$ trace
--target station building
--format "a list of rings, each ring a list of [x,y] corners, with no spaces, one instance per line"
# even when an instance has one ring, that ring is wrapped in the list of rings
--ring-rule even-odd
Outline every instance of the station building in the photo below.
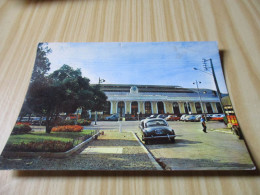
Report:
[[[201,106],[202,104],[204,113],[222,113],[221,106],[216,91],[208,89],[186,88],[183,88],[179,86],[151,85],[139,85],[117,84],[100,84],[102,90],[106,95],[108,97],[104,112],[105,115],[112,114],[118,114],[121,116],[130,115],[135,116],[139,114],[146,116],[153,114],[174,114],[178,115],[183,114],[201,114],[202,110]]]

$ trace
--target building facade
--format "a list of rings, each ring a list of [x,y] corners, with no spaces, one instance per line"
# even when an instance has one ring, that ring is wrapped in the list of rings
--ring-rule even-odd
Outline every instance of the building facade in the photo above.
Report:
[[[153,114],[178,114],[176,115],[185,114],[218,113],[222,113],[222,111],[218,97],[216,91],[208,89],[186,88],[183,88],[179,86],[145,85],[141,85],[105,84],[101,84],[101,90],[106,94],[108,98],[106,107],[103,114],[119,114],[120,116],[141,114],[147,116]]]

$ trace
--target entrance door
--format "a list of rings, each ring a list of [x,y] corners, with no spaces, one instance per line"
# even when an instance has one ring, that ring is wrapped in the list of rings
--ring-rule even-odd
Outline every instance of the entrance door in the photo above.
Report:
[[[164,106],[163,102],[159,102],[157,103],[158,109],[158,114],[164,114]]]
[[[152,111],[151,106],[151,102],[145,102],[145,114],[146,116],[151,115]]]

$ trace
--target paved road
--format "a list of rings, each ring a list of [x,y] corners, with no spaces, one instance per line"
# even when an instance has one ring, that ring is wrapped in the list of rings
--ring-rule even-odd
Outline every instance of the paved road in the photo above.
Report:
[[[170,169],[177,170],[198,169],[196,170],[211,169],[219,169],[223,170],[238,169],[252,169],[253,165],[244,142],[243,140],[239,140],[237,136],[232,133],[222,122],[207,122],[208,132],[203,134],[201,124],[197,122],[173,122],[169,122],[169,124],[175,131],[178,136],[174,144],[162,141],[147,145],[147,147],[153,154],[157,158],[161,159]],[[115,122],[99,121],[97,125],[93,125],[87,128],[102,130],[119,130],[120,122]],[[122,131],[132,131],[137,132],[140,137],[140,131],[138,127],[139,121],[124,121],[122,124]]]

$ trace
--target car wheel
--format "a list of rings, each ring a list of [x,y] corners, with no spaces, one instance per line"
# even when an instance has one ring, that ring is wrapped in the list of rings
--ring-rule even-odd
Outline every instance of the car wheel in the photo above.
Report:
[[[142,135],[142,141],[144,141],[144,143],[148,145],[148,140],[144,140],[144,135]]]
[[[175,138],[171,138],[171,142],[174,143],[175,143]]]

